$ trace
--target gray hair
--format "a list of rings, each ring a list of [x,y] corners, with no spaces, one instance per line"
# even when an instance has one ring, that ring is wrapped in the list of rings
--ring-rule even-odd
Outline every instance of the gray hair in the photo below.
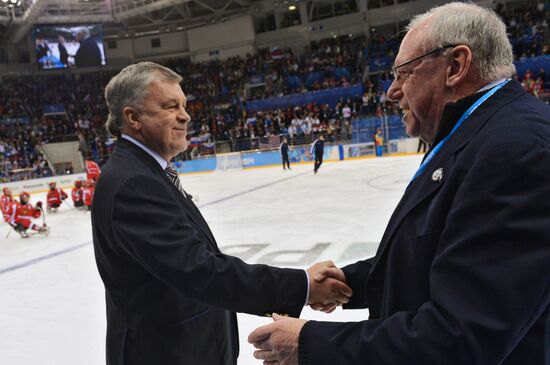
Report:
[[[123,127],[123,109],[128,106],[136,107],[139,110],[138,106],[146,95],[149,84],[155,80],[159,80],[177,83],[182,82],[182,77],[168,68],[152,62],[141,62],[126,67],[122,70],[110,80],[105,89],[105,97],[109,112],[105,126],[109,133],[115,136],[119,136]]]
[[[478,69],[481,81],[490,82],[503,78],[513,77],[516,71],[513,61],[513,55],[512,46],[507,36],[505,24],[494,11],[474,4],[455,2],[432,8],[424,14],[416,15],[405,29],[409,31],[431,16],[430,25],[424,46],[426,51],[452,44],[468,46],[472,52],[473,62]]]
[[[83,26],[83,27],[78,28],[76,34],[81,34],[85,40],[86,39],[91,35],[88,27]]]

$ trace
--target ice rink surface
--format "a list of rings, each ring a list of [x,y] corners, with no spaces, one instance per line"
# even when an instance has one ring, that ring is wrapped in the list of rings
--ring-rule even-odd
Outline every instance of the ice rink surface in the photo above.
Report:
[[[183,186],[190,193],[199,197],[197,204],[213,232],[223,252],[239,256],[249,263],[264,263],[285,267],[306,268],[318,260],[332,259],[339,266],[373,256],[392,212],[421,159],[419,155],[324,163],[317,175],[312,174],[312,164],[294,165],[289,172],[279,167],[181,176]],[[105,316],[104,289],[96,268],[93,253],[90,216],[89,212],[75,211],[65,204],[56,214],[46,214],[46,221],[52,230],[48,237],[36,236],[23,240],[14,231],[7,237],[8,225],[0,223],[0,364],[13,365],[95,365],[104,364]],[[252,356],[253,348],[246,341],[248,334],[257,327],[269,323],[269,318],[238,314],[241,347],[238,364],[245,365],[262,364]],[[328,315],[305,308],[301,318],[331,321],[354,321],[367,319],[367,310],[338,311]],[[45,200],[45,193],[31,196],[31,201]],[[209,351],[209,345],[205,344],[205,351]]]

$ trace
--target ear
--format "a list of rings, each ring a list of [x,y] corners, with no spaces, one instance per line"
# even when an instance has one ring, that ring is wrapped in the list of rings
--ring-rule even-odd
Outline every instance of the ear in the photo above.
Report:
[[[450,63],[447,67],[447,72],[446,87],[455,87],[459,84],[465,79],[469,72],[471,68],[472,64],[472,53],[468,46],[464,45],[459,45],[451,50],[451,58]]]
[[[130,130],[139,131],[141,128],[141,123],[139,120],[139,113],[137,109],[133,107],[129,106],[127,106],[123,108],[123,117],[126,123],[125,123]]]

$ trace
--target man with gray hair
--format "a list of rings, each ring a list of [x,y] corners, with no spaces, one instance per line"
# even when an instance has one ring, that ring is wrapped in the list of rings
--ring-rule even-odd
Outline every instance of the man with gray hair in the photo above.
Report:
[[[95,39],[91,37],[90,30],[86,27],[82,27],[77,30],[75,37],[75,40],[80,43],[79,47],[76,53],[74,58],[76,67],[85,67],[102,66],[102,58],[101,51]]]
[[[332,262],[319,263],[306,270],[284,269],[261,265],[248,265],[241,260],[221,252],[206,222],[183,188],[171,159],[187,148],[187,126],[191,118],[186,110],[187,100],[180,86],[181,77],[169,69],[151,62],[142,62],[125,68],[108,83],[104,94],[110,112],[105,127],[118,138],[114,151],[104,167],[95,191],[92,207],[93,240],[97,266],[106,289],[107,319],[107,364],[169,364],[236,365],[238,353],[238,335],[235,311],[264,315],[275,311],[298,317],[304,305],[338,305],[346,302],[352,291],[341,281],[332,279],[324,283],[307,279],[323,268],[333,266]]]
[[[387,96],[400,104],[408,134],[433,145],[412,179],[389,222],[375,257],[339,269],[327,268],[316,279],[344,276],[354,293],[345,308],[369,308],[370,320],[346,323],[306,321],[276,317],[276,322],[256,329],[248,338],[258,349],[254,356],[271,364],[385,364],[514,364],[544,364],[544,328],[550,301],[550,126],[550,108],[526,93],[513,77],[515,73],[511,48],[504,24],[493,11],[468,3],[451,3],[430,10],[412,20],[395,59],[394,79]]]

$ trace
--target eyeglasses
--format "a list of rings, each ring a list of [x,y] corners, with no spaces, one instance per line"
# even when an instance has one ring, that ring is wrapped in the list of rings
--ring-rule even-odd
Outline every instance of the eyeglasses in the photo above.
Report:
[[[434,54],[446,49],[455,47],[457,46],[453,44],[449,44],[441,47],[428,52],[424,54],[406,61],[396,66],[392,67],[393,74],[395,75],[397,81],[403,81],[413,72],[410,72],[398,71],[398,69],[411,63],[433,54]]]

